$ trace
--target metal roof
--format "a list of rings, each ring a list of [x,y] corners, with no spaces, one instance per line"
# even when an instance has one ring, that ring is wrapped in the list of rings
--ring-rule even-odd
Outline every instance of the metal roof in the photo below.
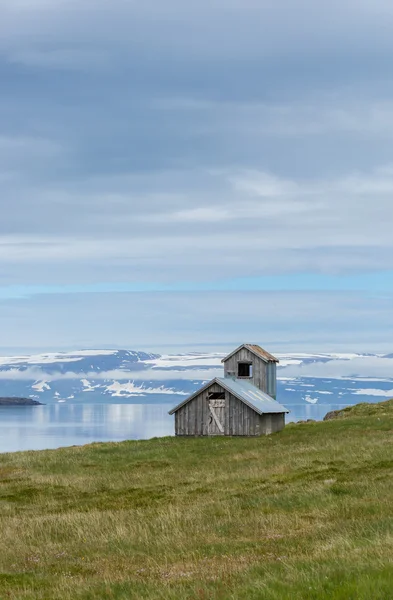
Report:
[[[216,382],[238,398],[247,404],[257,412],[261,414],[266,413],[277,413],[290,412],[284,407],[268,394],[263,392],[249,381],[233,379],[228,377],[229,378],[217,378]]]
[[[278,363],[279,361],[278,359],[258,345],[256,344],[243,344],[232,352],[222,360],[223,363],[227,361],[231,357],[243,348],[247,349],[253,353],[267,362],[274,362]]]
[[[247,380],[238,380],[227,377],[225,378],[215,378],[193,394],[169,412],[172,415],[183,406],[189,402],[202,392],[206,390],[212,385],[217,383],[251,408],[259,414],[280,413],[289,413],[289,410],[280,404],[270,396],[262,391]]]
[[[213,379],[195,392],[190,396],[188,397],[169,412],[170,415],[174,414],[174,413],[201,393],[209,388],[210,386],[218,381],[217,379]]]

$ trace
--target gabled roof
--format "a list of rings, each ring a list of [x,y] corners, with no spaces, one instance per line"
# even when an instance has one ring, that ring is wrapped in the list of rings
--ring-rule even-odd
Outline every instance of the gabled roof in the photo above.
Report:
[[[170,416],[186,404],[192,400],[202,392],[206,390],[214,384],[218,384],[223,388],[232,394],[259,414],[282,413],[288,413],[289,411],[270,396],[262,391],[247,380],[238,380],[227,377],[228,378],[215,378],[197,391],[169,412]]]
[[[241,349],[245,348],[260,358],[261,358],[266,362],[274,362],[279,363],[279,360],[271,354],[262,348],[258,345],[254,344],[242,344],[242,345],[225,357],[221,362],[224,363],[235,354],[241,350]]]

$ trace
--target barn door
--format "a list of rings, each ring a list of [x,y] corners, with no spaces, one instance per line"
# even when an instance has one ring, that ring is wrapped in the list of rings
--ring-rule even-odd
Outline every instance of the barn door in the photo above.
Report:
[[[208,435],[225,435],[225,409],[226,405],[225,400],[225,392],[217,392],[208,394],[208,424],[207,431]]]

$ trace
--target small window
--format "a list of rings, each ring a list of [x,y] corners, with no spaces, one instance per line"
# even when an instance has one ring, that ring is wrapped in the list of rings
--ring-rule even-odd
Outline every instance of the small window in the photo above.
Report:
[[[252,376],[252,363],[239,362],[238,365],[238,377],[241,378],[251,378]]]
[[[225,400],[225,392],[211,392],[213,393],[209,393],[208,398],[210,400]]]

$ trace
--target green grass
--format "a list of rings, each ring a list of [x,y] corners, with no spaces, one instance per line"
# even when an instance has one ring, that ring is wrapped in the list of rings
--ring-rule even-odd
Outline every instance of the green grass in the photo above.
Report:
[[[283,432],[265,438],[167,438],[117,444],[101,444],[50,451],[0,455],[0,599],[35,600],[157,599],[334,600],[390,600],[393,596],[393,401],[375,407],[354,409],[347,419],[288,426]]]
[[[374,416],[385,417],[393,414],[393,400],[390,400],[382,402],[373,404],[365,403],[361,403],[354,406],[350,406],[340,410],[332,411],[332,418],[364,417]]]

